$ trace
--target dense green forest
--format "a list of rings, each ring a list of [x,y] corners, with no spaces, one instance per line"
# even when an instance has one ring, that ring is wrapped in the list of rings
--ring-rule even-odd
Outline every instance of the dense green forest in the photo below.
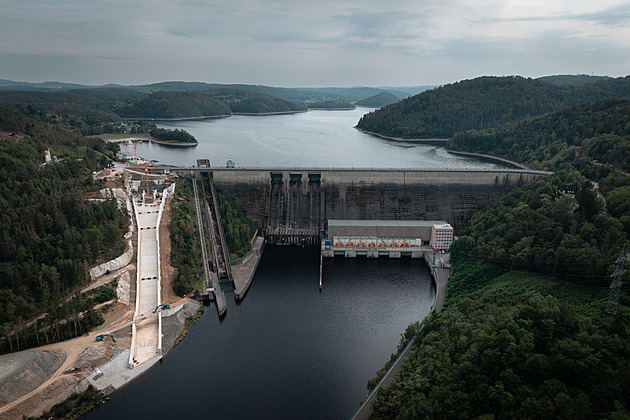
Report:
[[[454,271],[449,279],[448,300],[442,313],[432,315],[419,336],[398,377],[377,397],[372,418],[497,418],[628,418],[630,411],[630,299],[624,286],[615,317],[605,313],[612,273],[622,248],[630,236],[630,177],[627,172],[630,146],[630,107],[628,101],[613,99],[569,107],[543,116],[482,131],[468,130],[455,134],[448,147],[502,156],[554,172],[507,194],[498,202],[475,214],[450,248]]]
[[[378,108],[398,102],[401,99],[389,92],[383,92],[376,95],[357,101],[356,104],[358,106],[365,107]]]
[[[595,76],[582,74],[580,75],[560,75],[546,76],[537,78],[537,80],[556,85],[564,86],[567,85],[580,85],[588,83],[594,83],[603,80],[607,80],[611,78],[607,76]]]
[[[215,116],[223,116],[232,114],[229,107],[224,103],[215,100],[201,93],[193,92],[156,92],[141,97],[129,103],[122,106],[116,110],[117,115],[124,118],[159,118],[164,119]]]
[[[355,105],[349,102],[345,101],[333,100],[328,100],[330,101],[317,102],[309,104],[309,109],[355,109],[356,107]]]
[[[58,83],[32,84],[7,81],[0,81],[0,106],[28,106],[43,114],[63,116],[54,120],[67,122],[72,121],[67,128],[84,135],[91,135],[117,132],[116,124],[123,119],[156,119],[189,118],[208,116],[226,116],[234,113],[257,114],[305,111],[310,108],[352,108],[354,102],[371,98],[370,103],[361,106],[378,106],[397,101],[398,97],[409,96],[407,92],[365,87],[337,88],[285,88],[240,84],[211,84],[200,82],[165,82],[147,85],[131,86],[109,86],[95,87]],[[425,87],[408,87],[414,93]]]
[[[499,273],[491,263],[460,259],[449,282],[450,303],[441,314],[432,316],[419,335],[403,368],[389,387],[382,391],[373,406],[372,419],[526,419],[562,419],[627,418],[630,392],[629,300],[624,295],[618,318],[603,317],[607,296],[606,290],[566,286],[556,281],[521,272]]]
[[[239,259],[245,256],[251,249],[251,240],[257,229],[253,221],[246,216],[242,211],[238,199],[234,199],[226,193],[218,192],[218,199],[222,220],[224,230],[231,258],[233,260]]]
[[[227,105],[233,113],[249,113],[256,114],[303,111],[307,109],[303,104],[260,93],[247,90],[221,88],[201,92],[205,95]]]
[[[575,154],[582,154],[591,159],[630,172],[630,103],[626,100],[612,99],[593,103],[574,106],[540,117],[523,121],[516,124],[483,131],[470,130],[457,133],[446,145],[449,149],[473,152],[487,153],[528,164],[536,168],[554,168],[554,160],[559,159],[570,150]],[[577,146],[581,148],[579,153],[570,146]]]
[[[175,196],[171,203],[170,237],[171,241],[171,264],[174,268],[173,277],[173,289],[175,293],[181,296],[198,290],[203,280],[203,267],[197,221],[195,213],[194,196],[191,180],[186,178],[177,178]]]
[[[473,129],[486,129],[540,115],[574,105],[610,98],[630,97],[630,77],[604,80],[577,86],[558,86],[536,80],[513,76],[509,77],[483,77],[459,82],[422,93],[364,115],[357,125],[360,129],[389,136],[408,138],[448,138],[458,132]]]
[[[122,236],[128,225],[127,216],[118,209],[115,201],[91,201],[101,186],[94,183],[91,173],[105,166],[115,154],[114,148],[94,139],[89,139],[43,124],[17,111],[0,108],[0,258],[0,322],[7,332],[20,327],[22,323],[34,315],[47,310],[57,311],[52,307],[88,281],[87,267],[121,254],[125,246]],[[67,315],[75,316],[87,308],[80,296]],[[57,159],[44,165],[44,152],[48,148]],[[9,347],[10,343],[3,342],[3,348]],[[58,337],[65,332],[57,332]]]
[[[629,217],[630,209],[618,209],[617,217],[609,216],[587,180],[576,170],[563,169],[551,176],[534,181],[507,195],[499,202],[475,214],[450,250],[455,269],[449,280],[447,304],[442,312],[431,316],[415,342],[410,355],[399,374],[389,387],[381,391],[373,406],[375,419],[512,418],[627,418],[630,413],[630,300],[623,290],[615,318],[606,314],[610,276],[622,244],[627,243],[630,230],[618,217]],[[576,185],[576,194],[560,194],[557,186]]]
[[[164,141],[173,141],[185,143],[198,143],[194,136],[182,129],[161,129],[154,126],[149,132],[152,137],[159,140]]]

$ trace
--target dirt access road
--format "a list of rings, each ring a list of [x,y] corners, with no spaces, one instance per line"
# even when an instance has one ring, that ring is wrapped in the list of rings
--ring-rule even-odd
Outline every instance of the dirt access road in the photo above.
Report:
[[[0,375],[0,388],[8,386],[7,393],[17,398],[0,407],[0,420],[20,418],[24,415],[31,416],[40,414],[65,398],[76,389],[77,385],[85,378],[93,373],[93,369],[111,360],[115,353],[130,347],[132,318],[134,310],[135,299],[129,305],[117,304],[104,315],[105,322],[87,335],[70,340],[0,357],[0,365],[4,359],[11,357],[11,363],[14,367],[10,375]],[[159,230],[160,234],[160,260],[162,284],[162,301],[176,307],[189,301],[174,294],[172,288],[172,279],[173,269],[170,265],[170,255],[171,245],[169,227],[171,212],[170,207],[171,197],[164,208]],[[43,360],[40,355],[46,352],[54,352],[64,359],[61,365],[49,376],[30,377],[31,383],[18,385],[20,375],[29,370],[32,365]],[[102,276],[85,289],[89,289],[108,282],[125,271],[132,272],[132,289],[135,285],[135,259],[127,266],[114,273]],[[115,336],[116,344],[109,339],[95,343],[94,336],[109,332]],[[38,358],[27,352],[41,352]],[[32,390],[20,395],[25,386]],[[11,392],[11,386],[15,387],[15,392]]]

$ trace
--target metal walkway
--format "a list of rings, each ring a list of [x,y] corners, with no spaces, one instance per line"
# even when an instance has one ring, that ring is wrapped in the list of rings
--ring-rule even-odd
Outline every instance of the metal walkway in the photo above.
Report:
[[[212,177],[212,173],[209,171],[200,173],[202,182],[202,193],[205,198],[206,214],[208,225],[209,237],[211,245],[212,255],[215,271],[220,281],[228,280],[233,282],[229,253],[226,241],[219,209],[216,191]]]

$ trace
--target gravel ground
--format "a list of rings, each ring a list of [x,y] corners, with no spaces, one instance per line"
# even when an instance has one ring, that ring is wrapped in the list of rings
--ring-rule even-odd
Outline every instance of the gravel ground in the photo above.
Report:
[[[157,356],[133,369],[128,369],[129,348],[125,345],[125,341],[118,333],[117,344],[109,341],[96,343],[92,342],[77,353],[76,360],[66,368],[64,375],[42,391],[0,415],[0,420],[19,418],[23,415],[37,416],[57,402],[63,401],[71,392],[84,390],[91,383],[108,394],[140,376],[162,357]],[[0,407],[34,390],[59,370],[66,360],[64,351],[40,350],[35,349],[0,357]],[[185,327],[186,320],[197,313],[202,304],[191,300],[172,315],[163,319],[163,349],[165,354],[173,348],[173,344]],[[97,365],[103,375],[94,380]],[[69,345],[73,342],[65,342],[58,345]]]
[[[0,365],[0,406],[33,390],[60,368],[66,357],[63,352],[59,352],[47,350],[42,351],[38,350],[29,350],[24,352],[8,355],[2,358]]]

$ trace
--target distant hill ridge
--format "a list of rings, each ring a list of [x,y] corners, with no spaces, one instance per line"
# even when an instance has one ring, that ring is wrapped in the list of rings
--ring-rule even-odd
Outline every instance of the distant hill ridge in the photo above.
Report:
[[[368,98],[356,102],[357,106],[370,107],[379,108],[383,106],[389,105],[399,101],[400,98],[389,92],[383,92]]]
[[[611,79],[604,79],[597,82],[578,85],[564,85],[560,86],[539,80],[522,78],[518,76],[494,77],[486,76],[470,80],[466,80],[421,93],[367,114],[358,123],[359,129],[393,137],[410,138],[450,138],[457,132],[473,129],[486,129],[555,111],[568,106],[610,98],[630,98],[630,77]]]

